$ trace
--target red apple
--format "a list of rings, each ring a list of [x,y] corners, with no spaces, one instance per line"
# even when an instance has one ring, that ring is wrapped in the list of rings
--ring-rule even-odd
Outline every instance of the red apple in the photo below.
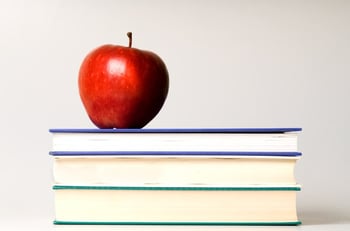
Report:
[[[95,49],[85,57],[80,68],[78,85],[81,99],[88,115],[92,122],[99,128],[142,128],[156,116],[162,107],[167,97],[169,85],[169,78],[167,69],[165,64],[160,57],[153,52],[132,48],[132,34],[128,32],[129,46],[109,45],[104,45]]]

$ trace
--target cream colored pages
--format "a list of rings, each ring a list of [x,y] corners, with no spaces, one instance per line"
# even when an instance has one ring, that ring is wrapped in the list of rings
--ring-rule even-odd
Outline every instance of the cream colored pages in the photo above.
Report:
[[[141,157],[135,158],[121,157],[56,157],[54,160],[54,183],[66,185],[174,185],[230,185],[253,184],[274,184],[278,185],[289,184],[295,184],[294,169],[298,157],[285,157],[281,158],[269,157],[259,158],[249,157],[222,158],[194,157],[179,158],[153,157]]]

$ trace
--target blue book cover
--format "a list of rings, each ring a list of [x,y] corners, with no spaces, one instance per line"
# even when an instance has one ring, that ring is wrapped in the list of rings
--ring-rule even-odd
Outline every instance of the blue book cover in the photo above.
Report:
[[[202,151],[198,152],[194,151],[188,152],[184,151],[178,152],[180,151],[50,151],[49,154],[56,157],[77,156],[103,156],[126,157],[141,156],[145,157],[149,156],[158,157],[169,157],[173,156],[180,157],[190,157],[188,156],[194,157],[198,156],[217,157],[299,157],[303,154],[300,152],[215,152],[209,151],[211,152],[204,152]]]
[[[52,133],[277,133],[294,132],[298,132],[303,129],[296,127],[276,127],[274,128],[154,128],[132,129],[106,129],[84,128],[54,128],[48,130]]]

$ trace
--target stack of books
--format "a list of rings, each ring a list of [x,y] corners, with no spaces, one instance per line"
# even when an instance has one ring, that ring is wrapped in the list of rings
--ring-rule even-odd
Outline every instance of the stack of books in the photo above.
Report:
[[[55,224],[98,224],[207,225],[300,225],[297,215],[296,195],[300,188],[295,179],[294,172],[295,164],[301,156],[297,146],[297,140],[300,128],[198,128],[194,129],[51,129],[52,137],[53,174],[54,178]]]

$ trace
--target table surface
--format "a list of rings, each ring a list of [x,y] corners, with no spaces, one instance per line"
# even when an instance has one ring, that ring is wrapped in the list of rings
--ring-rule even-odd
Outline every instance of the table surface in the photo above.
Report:
[[[350,230],[350,219],[341,219],[342,215],[332,214],[332,216],[322,217],[323,216],[315,217],[302,217],[303,224],[299,226],[129,226],[131,225],[119,226],[115,225],[111,226],[98,226],[76,225],[53,225],[49,217],[35,217],[22,219],[20,218],[10,218],[0,222],[0,230],[15,230],[38,231],[42,230],[49,231],[90,231],[131,231],[141,231],[145,230],[150,231],[161,231],[165,230],[174,231],[178,230],[187,231],[234,231],[238,230],[247,231],[300,231],[298,230],[307,231],[320,231],[324,230],[341,231],[346,231]]]

